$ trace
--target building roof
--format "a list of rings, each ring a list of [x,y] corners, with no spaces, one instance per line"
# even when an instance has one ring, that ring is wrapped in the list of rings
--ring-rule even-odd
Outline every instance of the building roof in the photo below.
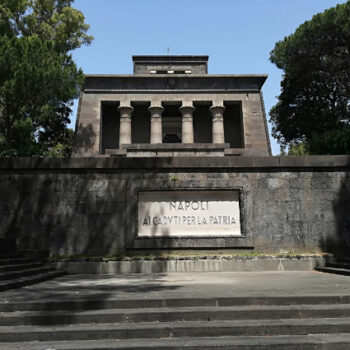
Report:
[[[165,63],[174,62],[178,63],[181,62],[208,62],[210,56],[206,55],[133,55],[132,58],[133,62],[151,62],[149,63],[167,62]]]
[[[208,74],[198,75],[169,75],[165,74],[159,75],[146,75],[86,75],[84,90],[86,92],[179,92],[247,92],[259,92],[268,76],[263,74],[235,75],[212,75]]]

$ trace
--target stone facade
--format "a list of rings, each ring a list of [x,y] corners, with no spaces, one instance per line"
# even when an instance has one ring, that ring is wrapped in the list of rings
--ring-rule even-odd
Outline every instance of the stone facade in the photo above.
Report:
[[[191,156],[197,156],[199,149],[202,156],[247,155],[271,155],[270,147],[261,89],[267,77],[266,75],[215,75],[207,74],[208,56],[134,56],[134,75],[87,75],[79,103],[74,150],[74,157],[85,157],[106,155],[135,157],[154,156],[188,156],[188,152],[180,147],[175,151],[171,147],[164,150],[164,145],[190,145],[193,151]],[[222,152],[215,154],[211,152],[203,153],[203,149],[213,144],[220,145]],[[146,148],[151,144],[156,151],[152,153]],[[128,151],[137,147],[138,152]],[[163,150],[158,153],[157,148]]]
[[[349,216],[350,200],[350,156],[314,157],[209,157],[133,159],[116,157],[76,159],[36,159],[0,160],[0,237],[16,237],[19,249],[47,250],[52,254],[112,255],[142,249],[214,249],[251,249],[255,252],[290,252],[308,253],[321,251],[347,253],[350,247],[350,220]],[[147,238],[137,237],[137,194],[140,189],[197,191],[202,189],[239,190],[241,195],[242,237],[177,237]]]

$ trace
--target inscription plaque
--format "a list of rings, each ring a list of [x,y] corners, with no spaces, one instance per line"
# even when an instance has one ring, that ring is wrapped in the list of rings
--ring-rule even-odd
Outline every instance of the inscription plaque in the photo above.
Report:
[[[138,203],[138,237],[161,237],[184,236],[241,236],[240,218],[239,197],[239,191],[235,190],[225,191],[145,191],[139,192]]]

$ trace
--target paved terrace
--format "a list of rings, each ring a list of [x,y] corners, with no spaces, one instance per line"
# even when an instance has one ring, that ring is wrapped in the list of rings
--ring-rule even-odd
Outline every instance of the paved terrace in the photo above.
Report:
[[[127,299],[190,298],[238,297],[310,296],[335,295],[350,295],[350,277],[317,272],[224,272],[218,273],[213,272],[209,273],[176,273],[143,275],[145,274],[113,275],[68,275],[49,281],[15,290],[0,293],[0,303],[7,302],[25,302],[58,300],[87,299]]]

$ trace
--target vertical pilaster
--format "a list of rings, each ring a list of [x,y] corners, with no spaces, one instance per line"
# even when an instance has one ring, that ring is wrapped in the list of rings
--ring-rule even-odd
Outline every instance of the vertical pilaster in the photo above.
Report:
[[[180,111],[182,115],[182,143],[193,143],[194,141],[193,117],[193,113],[195,109],[194,107],[190,106],[184,106],[179,108]]]
[[[127,144],[131,144],[131,115],[133,111],[133,107],[127,106],[119,106],[118,109],[120,113],[120,127],[119,144],[119,148],[122,148],[122,145]]]
[[[164,109],[163,107],[159,106],[151,106],[148,108],[151,114],[150,118],[152,119],[150,120],[151,126],[151,130],[150,143],[153,144],[162,143],[162,113]]]
[[[223,143],[225,142],[224,133],[224,120],[223,115],[225,107],[223,106],[213,106],[209,108],[212,114],[212,143]]]

